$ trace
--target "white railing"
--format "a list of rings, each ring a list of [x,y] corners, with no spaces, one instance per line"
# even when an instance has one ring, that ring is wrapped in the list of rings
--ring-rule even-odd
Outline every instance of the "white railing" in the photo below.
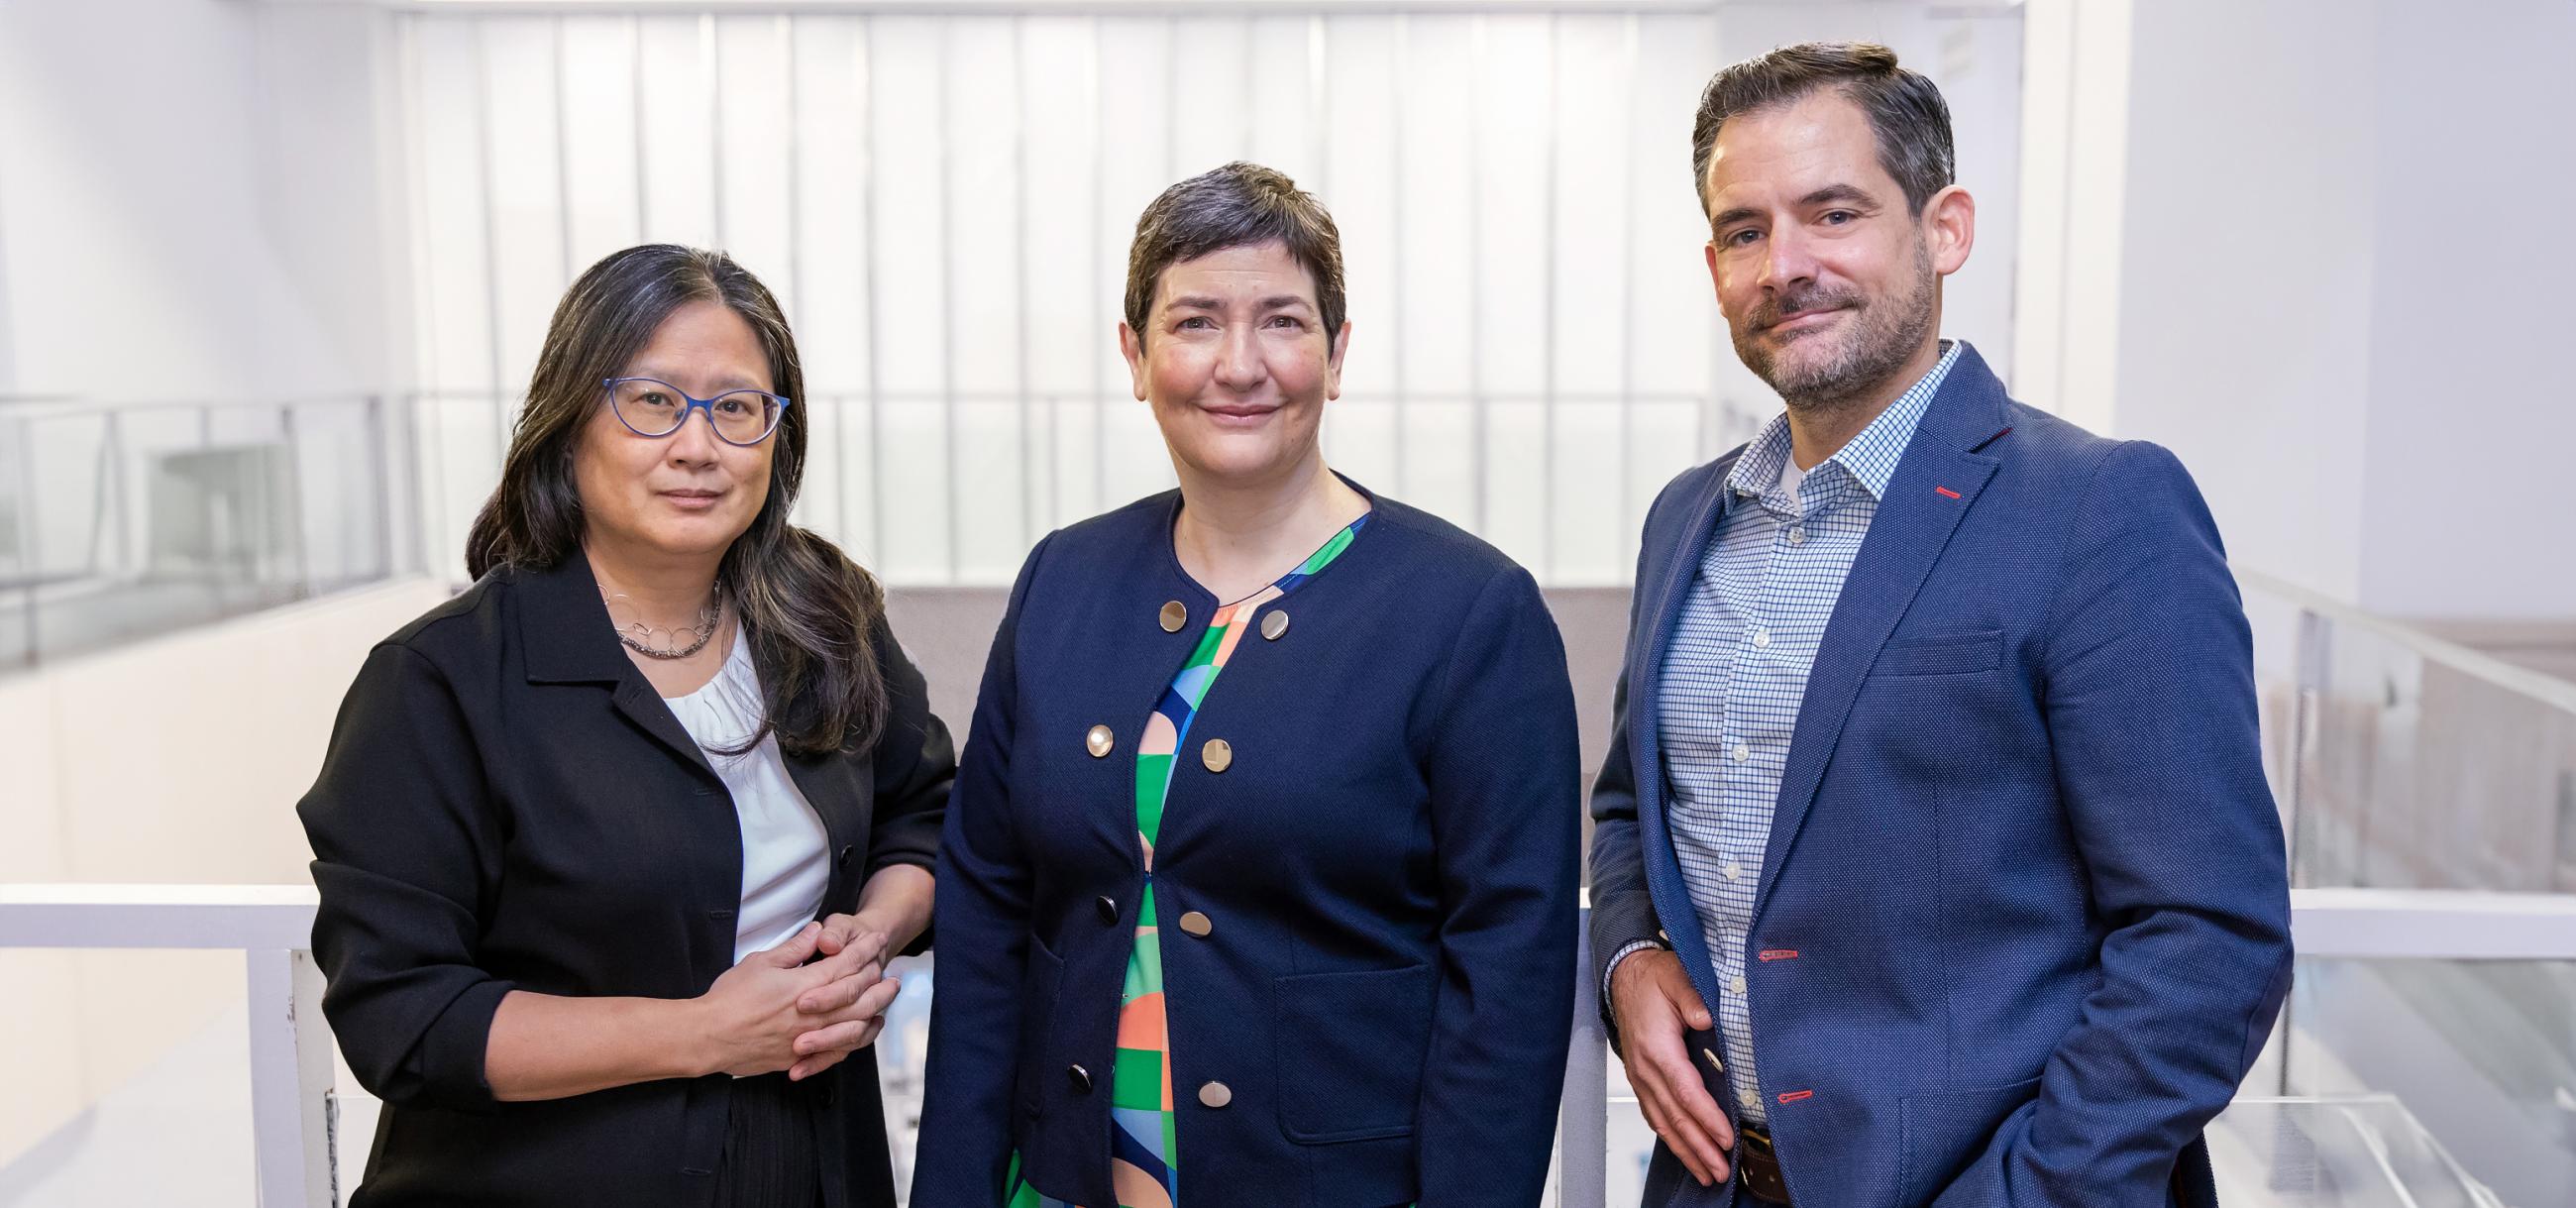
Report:
[[[244,951],[248,992],[253,1123],[260,1208],[337,1208],[333,1042],[320,1014],[322,980],[308,949],[317,896],[308,886],[0,885],[0,948],[94,949],[115,948],[234,950]],[[2292,891],[2295,940],[2304,959],[2576,960],[2576,895],[2341,889]],[[1557,1208],[1603,1208],[1608,1124],[1608,1059],[1587,932],[1579,965],[1573,1032],[1561,1107],[1556,1194]]]
[[[0,948],[241,950],[245,957],[254,1148],[259,1208],[335,1208],[337,1203],[333,1040],[321,1012],[323,979],[308,949],[318,898],[311,887],[66,884],[0,885]]]

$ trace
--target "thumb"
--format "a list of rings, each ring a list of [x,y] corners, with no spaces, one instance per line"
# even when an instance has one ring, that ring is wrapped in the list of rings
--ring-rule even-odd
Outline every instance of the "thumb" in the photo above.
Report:
[[[764,962],[778,968],[791,969],[801,966],[815,955],[822,930],[820,924],[809,922],[789,939],[758,955]]]
[[[1708,1030],[1713,1026],[1713,1018],[1694,988],[1685,981],[1678,985],[1667,987],[1667,995],[1680,1016],[1693,1030]]]

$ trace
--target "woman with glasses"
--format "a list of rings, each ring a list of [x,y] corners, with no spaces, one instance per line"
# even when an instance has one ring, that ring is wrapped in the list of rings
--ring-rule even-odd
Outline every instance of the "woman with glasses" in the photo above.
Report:
[[[1179,488],[1050,534],[1026,560],[992,649],[942,846],[937,887],[943,951],[911,1208],[1536,1208],[1548,1164],[1574,997],[1580,795],[1574,708],[1560,636],[1530,574],[1472,535],[1333,473],[1318,439],[1349,345],[1338,234],[1323,206],[1275,170],[1235,163],[1172,186],[1144,211],[1131,248],[1121,348],[1176,467]]]
[[[475,585],[374,648],[345,701],[320,778],[301,805],[321,896],[313,948],[328,980],[324,1009],[360,1083],[386,1103],[355,1208],[414,1204],[876,1206],[895,1203],[872,1044],[896,989],[884,961],[927,940],[935,849],[954,767],[948,732],[928,710],[924,682],[887,628],[879,584],[828,542],[789,523],[808,442],[795,343],[769,290],[724,255],[656,244],[615,253],[584,273],[557,308],[498,487],[473,525],[466,556]]]

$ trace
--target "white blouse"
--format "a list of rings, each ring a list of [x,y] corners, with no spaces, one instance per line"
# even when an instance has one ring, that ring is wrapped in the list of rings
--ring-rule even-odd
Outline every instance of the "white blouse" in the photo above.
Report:
[[[759,729],[764,711],[762,690],[750,657],[747,636],[738,631],[723,666],[710,682],[686,696],[664,699],[729,790],[737,810],[742,838],[742,886],[734,961],[784,942],[817,915],[828,880],[828,833],[817,813],[788,775],[774,734],[741,755],[727,756],[720,751],[737,747]]]

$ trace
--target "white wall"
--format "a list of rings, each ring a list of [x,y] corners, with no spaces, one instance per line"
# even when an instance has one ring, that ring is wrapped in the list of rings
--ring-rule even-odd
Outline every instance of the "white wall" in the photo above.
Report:
[[[292,808],[318,771],[340,700],[372,644],[447,596],[441,583],[412,580],[286,608],[0,679],[0,882],[309,883],[310,852]],[[0,951],[0,1054],[0,1167],[242,1000],[241,959],[222,953]]]
[[[2576,384],[2567,367],[2576,322],[2576,234],[2565,200],[2576,194],[2576,79],[2564,50],[2576,42],[2576,5],[2557,0],[2491,0],[2478,4],[2383,0],[2368,78],[2377,82],[2377,153],[2371,185],[2376,201],[2370,320],[2368,439],[2359,512],[2366,545],[2358,599],[2366,608],[2403,616],[2576,619]]]
[[[273,6],[213,0],[22,0],[0,5],[0,288],[0,349],[7,352],[5,391],[105,398],[226,398],[363,392],[381,388],[408,366],[387,306],[408,291],[388,275],[387,248],[401,248],[382,174],[378,81],[391,82],[380,46],[385,17],[362,7]]]
[[[2033,397],[2101,430],[2171,445],[2197,476],[2237,560],[2376,611],[2408,616],[2515,619],[2576,616],[2576,557],[2565,527],[2576,424],[2557,351],[2576,316],[2564,283],[2576,276],[2576,226],[2552,218],[2554,200],[2576,190],[2576,145],[2564,130],[2576,84],[2552,51],[2576,37],[2576,9],[2558,0],[2492,0],[2488,3],[2172,0],[2143,4],[2030,0],[2031,101],[2022,358]]]

